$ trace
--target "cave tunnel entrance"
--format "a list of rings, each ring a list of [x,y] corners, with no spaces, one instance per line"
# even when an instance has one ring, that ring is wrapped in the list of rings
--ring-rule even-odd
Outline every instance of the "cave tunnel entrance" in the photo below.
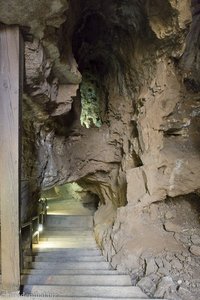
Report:
[[[91,192],[83,189],[82,187],[75,182],[69,183],[58,186],[54,186],[54,187],[48,190],[42,192],[41,197],[47,199],[47,215],[83,215],[85,216],[94,214],[98,206],[99,201],[99,197]]]
[[[60,249],[64,251],[70,251],[69,249],[82,251],[84,249],[97,248],[93,230],[93,216],[98,206],[99,200],[98,196],[83,188],[75,182],[63,184],[64,185],[55,186],[50,189],[43,191],[41,195],[40,201],[45,202],[47,210],[47,216],[45,216],[43,224],[41,224],[41,229],[39,233],[39,239],[37,243],[33,245],[33,250],[37,253],[41,251],[60,251]],[[79,259],[75,252],[73,260]]]

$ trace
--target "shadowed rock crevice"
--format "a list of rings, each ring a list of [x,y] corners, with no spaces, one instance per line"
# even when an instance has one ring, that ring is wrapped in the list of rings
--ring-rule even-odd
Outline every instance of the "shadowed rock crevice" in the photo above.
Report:
[[[25,81],[23,111],[23,177],[29,180],[34,200],[40,193],[65,184],[77,183],[87,195],[98,199],[98,207],[94,219],[95,224],[94,228],[96,239],[104,255],[115,268],[132,274],[133,283],[142,287],[150,296],[190,299],[199,297],[198,271],[191,272],[193,264],[199,265],[199,248],[197,233],[199,211],[194,211],[192,203],[198,203],[200,170],[199,149],[200,144],[199,133],[200,96],[199,81],[200,68],[199,59],[199,1],[180,0],[176,1],[170,0],[156,1],[146,0],[117,1],[75,0],[71,2],[54,0],[51,6],[45,9],[45,3],[41,0],[37,8],[44,11],[43,18],[37,13],[34,3],[27,6],[28,1],[10,1],[14,10],[7,10],[7,3],[0,3],[0,21],[7,24],[19,24],[25,33]],[[179,212],[185,221],[185,225],[179,224]],[[189,214],[185,219],[184,210]],[[194,282],[195,287],[186,282]],[[184,275],[183,266],[187,267]]]
[[[184,53],[180,61],[180,65],[181,67],[184,71],[185,72],[184,77],[184,82],[187,89],[188,90],[194,93],[196,93],[200,92],[200,79],[199,81],[200,75],[199,73],[200,69],[200,55],[199,51],[200,41],[200,31],[199,27],[200,17],[200,5],[199,1],[193,0],[192,1],[192,21],[189,33],[188,34],[186,40],[186,48]]]

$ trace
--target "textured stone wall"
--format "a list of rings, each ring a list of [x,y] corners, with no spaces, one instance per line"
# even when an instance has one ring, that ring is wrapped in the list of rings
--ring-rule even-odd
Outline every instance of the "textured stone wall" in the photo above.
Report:
[[[131,273],[133,282],[139,284],[150,296],[168,297],[171,292],[171,299],[192,299],[191,286],[185,283],[197,279],[198,271],[195,278],[182,276],[180,264],[190,269],[192,263],[198,265],[199,246],[198,223],[198,201],[200,169],[199,151],[200,141],[199,135],[200,93],[200,53],[199,49],[200,37],[200,4],[198,0],[166,0],[96,1],[50,1],[47,8],[44,1],[30,3],[11,0],[0,4],[0,22],[8,24],[20,24],[25,38],[25,67],[26,71],[23,112],[23,167],[24,177],[30,180],[32,192],[36,197],[40,190],[47,190],[55,186],[69,182],[76,182],[86,190],[96,194],[101,201],[95,216],[95,233],[97,241],[104,254],[114,267]],[[80,90],[81,75],[90,73],[92,91],[88,89],[86,94],[98,100],[98,127],[94,123],[90,104],[86,107],[88,118],[86,126],[80,122],[82,94]],[[188,220],[184,214],[184,210],[188,210]],[[185,284],[182,290],[180,279]],[[8,2],[13,10],[7,9]],[[35,11],[43,11],[42,16]],[[198,294],[198,283],[197,288],[194,293]],[[190,262],[185,258],[192,257]],[[155,277],[148,277],[153,273]]]

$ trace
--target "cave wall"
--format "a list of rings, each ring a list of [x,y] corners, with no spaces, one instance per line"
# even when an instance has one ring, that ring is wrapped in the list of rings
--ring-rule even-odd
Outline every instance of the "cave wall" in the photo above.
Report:
[[[125,173],[127,185],[127,206],[119,208],[112,218],[105,218],[105,210],[110,210],[110,203],[106,200],[106,206],[101,206],[96,214],[96,233],[97,239],[102,246],[104,253],[115,266],[122,266],[126,269],[134,268],[135,261],[132,257],[141,255],[147,248],[154,252],[166,248],[177,249],[180,245],[168,234],[164,230],[162,225],[156,225],[155,218],[151,227],[150,216],[146,217],[145,211],[150,208],[152,203],[164,200],[168,197],[173,197],[197,191],[199,187],[199,156],[198,117],[199,103],[198,76],[194,78],[195,82],[188,87],[187,81],[192,82],[192,64],[188,73],[188,64],[183,57],[194,56],[192,51],[187,55],[188,47],[186,42],[194,29],[196,18],[195,14],[190,28],[191,15],[188,1],[176,5],[173,1],[165,3],[163,11],[163,5],[149,1],[146,5],[146,12],[148,16],[150,29],[147,25],[146,31],[149,36],[149,41],[142,33],[133,35],[137,40],[132,48],[128,44],[133,53],[127,55],[125,45],[122,53],[129,61],[129,71],[131,67],[137,75],[137,79],[130,73],[124,78],[126,92],[123,91],[124,98],[127,91],[129,99],[133,98],[133,106],[128,108],[131,117],[126,117],[127,127],[120,136],[127,134],[127,139],[122,142],[124,147],[121,163],[121,168]],[[111,98],[116,99],[116,95],[110,91]],[[127,85],[131,83],[131,93]],[[130,78],[134,80],[134,84],[129,82]],[[157,244],[152,242],[156,236]],[[116,124],[116,115],[113,123]],[[150,229],[145,229],[147,224]]]
[[[30,18],[29,2],[10,1],[14,10],[7,10],[7,3],[0,3],[0,22],[8,24],[20,24],[25,40],[25,83],[23,113],[23,176],[31,182],[33,196],[37,198],[41,190],[49,190],[55,185],[59,185],[69,182],[76,182],[86,190],[96,194],[100,200],[99,207],[95,215],[95,231],[96,239],[104,254],[114,267],[128,271],[144,268],[143,264],[146,256],[157,255],[163,251],[181,251],[186,248],[179,238],[174,238],[173,231],[177,229],[176,218],[170,218],[172,231],[165,229],[165,220],[160,217],[174,209],[178,215],[178,206],[174,208],[167,204],[169,200],[175,203],[179,196],[185,195],[187,202],[184,207],[198,194],[200,186],[199,134],[200,92],[200,52],[198,47],[200,40],[200,4],[198,0],[175,0],[155,1],[150,0],[114,1],[66,1],[54,0],[46,8],[44,0],[30,5],[34,18]],[[80,121],[82,97],[87,98],[88,118],[86,123]],[[98,101],[98,108],[94,113],[92,105]],[[46,13],[41,15],[36,13],[38,7]],[[90,84],[84,80],[89,77]],[[94,124],[98,117],[99,124]]]

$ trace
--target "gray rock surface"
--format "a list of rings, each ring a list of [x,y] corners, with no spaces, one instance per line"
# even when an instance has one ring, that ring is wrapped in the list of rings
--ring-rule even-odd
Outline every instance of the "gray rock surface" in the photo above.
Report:
[[[171,277],[170,276],[166,276],[165,278],[164,276],[158,285],[157,289],[154,295],[155,297],[162,298],[166,297],[166,294],[170,292],[169,291],[173,293],[174,292],[176,291],[176,287]]]
[[[200,256],[200,246],[192,245],[190,248],[190,252],[195,255],[198,256]]]
[[[124,272],[135,274],[134,283],[140,282],[152,294],[150,283],[155,281],[152,286],[159,284],[155,295],[178,298],[177,281],[182,279],[180,293],[184,293],[185,289],[199,297],[199,236],[199,210],[200,172],[199,145],[200,86],[199,79],[200,70],[198,45],[200,36],[199,25],[199,1],[192,1],[192,12],[188,0],[139,1],[141,0],[121,1],[74,0],[69,3],[65,0],[38,1],[0,0],[0,22],[7,24],[19,24],[25,37],[25,80],[23,110],[23,176],[29,180],[34,202],[41,191],[69,182],[77,182],[86,191],[96,196],[100,202],[95,217],[95,237],[105,256],[114,267]],[[98,128],[90,121],[90,129],[80,125],[81,103],[80,85],[87,71],[91,75],[93,83],[99,90],[98,124],[103,124]],[[88,88],[88,99],[96,99],[95,91]],[[89,104],[86,111],[90,117],[92,104]]]

